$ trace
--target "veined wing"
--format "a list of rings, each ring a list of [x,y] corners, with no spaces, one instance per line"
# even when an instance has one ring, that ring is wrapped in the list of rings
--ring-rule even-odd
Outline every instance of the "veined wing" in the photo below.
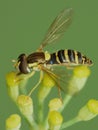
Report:
[[[67,8],[69,9],[65,9],[61,12],[60,13],[54,20],[52,24],[50,26],[45,36],[45,37],[42,42],[38,50],[42,50],[45,46],[52,43],[56,41],[63,35],[65,31],[68,27],[70,24],[72,20],[72,11],[73,13],[72,8]]]
[[[58,86],[58,89],[64,91],[62,92],[66,93],[68,83],[70,79],[71,75],[68,76],[68,72],[67,74],[66,69],[65,70],[63,69],[58,68],[58,70],[55,69],[57,68],[50,70],[52,69],[49,69],[43,66],[41,66],[41,70],[49,75],[49,77],[51,77],[55,82],[57,88]]]

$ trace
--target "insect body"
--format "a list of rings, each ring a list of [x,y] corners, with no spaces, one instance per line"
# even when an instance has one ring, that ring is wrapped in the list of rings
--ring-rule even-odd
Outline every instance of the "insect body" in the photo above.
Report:
[[[89,66],[92,65],[92,61],[84,55],[77,51],[71,50],[72,49],[64,50],[60,50],[56,52],[51,54],[47,52],[45,52],[44,53],[43,48],[47,46],[45,45],[51,44],[57,41],[64,33],[67,28],[70,24],[72,20],[72,10],[70,7],[69,9],[65,9],[56,17],[51,25],[48,30],[45,36],[45,37],[41,43],[39,47],[35,52],[28,55],[28,56],[25,54],[21,54],[18,58],[17,62],[16,63],[16,68],[18,68],[20,74],[27,74],[33,71],[40,70],[41,70],[47,73],[50,76],[55,78],[53,79],[57,78],[52,70],[50,69],[54,66],[72,66],[85,65]]]
[[[59,65],[72,66],[85,65],[89,66],[92,65],[92,61],[88,58],[80,53],[80,52],[68,49],[69,50],[60,50],[55,53],[50,54],[47,52],[43,53],[45,52],[36,52],[31,54],[26,57],[26,55],[25,54],[21,54],[19,57],[18,63],[19,62],[20,62],[19,64],[19,68],[20,72],[25,74],[30,72],[31,69],[32,71],[33,67],[39,66],[37,65],[42,65],[46,67],[47,68],[48,66],[52,67],[50,66]]]

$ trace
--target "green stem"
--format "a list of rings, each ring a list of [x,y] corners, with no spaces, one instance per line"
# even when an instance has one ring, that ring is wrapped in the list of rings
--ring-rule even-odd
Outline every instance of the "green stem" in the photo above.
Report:
[[[22,94],[27,94],[26,85],[28,81],[28,79],[34,75],[35,73],[35,71],[32,71],[32,72],[26,75],[25,74],[21,74],[20,77],[21,81],[19,85],[20,87],[20,91],[21,89]]]
[[[63,105],[62,108],[58,111],[62,112],[65,108],[71,99],[73,97],[70,95],[66,95],[64,98],[63,103]]]
[[[32,117],[31,116],[29,117],[25,117],[30,126],[30,130],[38,130],[38,127],[36,123]]]
[[[40,102],[39,100],[39,110],[38,108],[39,112],[38,114],[39,118],[39,123],[42,124],[43,120],[43,104],[44,106],[43,102]]]
[[[48,115],[47,115],[44,121],[44,126],[46,130],[47,130],[49,126],[48,121]]]
[[[43,107],[44,109],[43,105],[44,107],[44,100],[40,100],[39,98],[39,102],[38,115],[38,119],[39,123],[38,121],[39,126],[39,130],[49,130],[47,128],[47,124],[45,119],[44,118],[44,112]]]
[[[21,82],[19,86],[20,90],[22,94],[27,94],[26,86],[28,79],[26,79],[22,81]]]
[[[62,124],[61,128],[59,129],[61,130],[66,128],[80,121],[82,121],[78,118],[76,117]]]

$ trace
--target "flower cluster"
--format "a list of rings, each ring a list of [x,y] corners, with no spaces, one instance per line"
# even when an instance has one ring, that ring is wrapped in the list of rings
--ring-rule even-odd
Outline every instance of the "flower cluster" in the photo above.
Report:
[[[73,72],[69,81],[67,85],[67,91],[64,98],[60,97],[56,97],[50,100],[48,104],[48,108],[47,114],[44,114],[44,105],[46,110],[47,110],[46,108],[45,101],[51,91],[53,87],[57,85],[55,81],[55,80],[46,73],[44,73],[44,75],[39,86],[37,97],[38,111],[38,115],[39,116],[35,117],[35,113],[34,106],[35,105],[31,96],[31,92],[30,94],[27,94],[26,89],[26,84],[28,80],[33,74],[34,73],[25,75],[21,74],[19,75],[15,72],[11,72],[6,75],[6,80],[8,88],[8,93],[11,98],[17,106],[18,107],[20,112],[26,120],[29,125],[31,130],[61,130],[66,128],[78,122],[83,121],[87,121],[92,119],[98,115],[98,101],[95,99],[91,99],[78,111],[76,116],[72,119],[68,121],[65,122],[63,118],[62,112],[75,94],[80,92],[80,90],[82,90],[90,74],[90,69],[86,66],[80,66],[76,67],[72,70]],[[21,124],[21,118],[20,116],[16,114],[12,114],[11,116],[6,119],[6,130],[20,130]]]

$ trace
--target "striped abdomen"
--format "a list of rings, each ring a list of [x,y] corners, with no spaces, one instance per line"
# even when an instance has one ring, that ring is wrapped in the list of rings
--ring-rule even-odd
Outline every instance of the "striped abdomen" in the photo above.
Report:
[[[69,50],[60,50],[55,53],[49,54],[51,55],[49,60],[48,60],[46,64],[51,64],[49,65],[58,64],[63,64],[71,66],[76,65],[76,66],[79,65],[88,65],[88,66],[92,64],[92,61],[88,58],[80,53],[80,52],[68,49]]]

